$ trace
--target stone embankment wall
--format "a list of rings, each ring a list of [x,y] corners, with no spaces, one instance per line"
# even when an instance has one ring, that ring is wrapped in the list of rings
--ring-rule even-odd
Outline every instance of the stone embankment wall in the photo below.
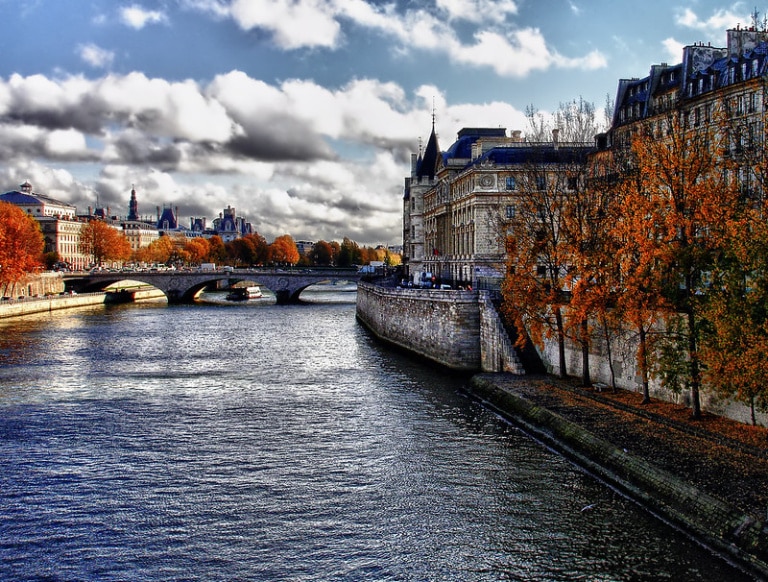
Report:
[[[65,290],[65,286],[60,272],[46,272],[38,274],[29,275],[20,281],[14,284],[8,285],[3,288],[3,296],[15,298],[22,296],[29,297],[33,297],[37,295],[44,296],[50,294],[59,294]]]
[[[104,304],[106,295],[103,293],[90,293],[79,295],[57,295],[48,297],[10,300],[4,301],[0,305],[0,319],[4,318],[15,317],[70,308]]]
[[[603,337],[599,334],[599,325],[591,344],[589,369],[592,382],[600,382],[610,386],[614,377],[617,387],[632,391],[640,391],[641,382],[637,369],[636,357],[638,345],[637,333],[627,332],[624,336],[612,338],[610,353]],[[715,392],[704,387],[700,395],[702,409],[717,415],[727,417],[745,424],[751,424],[751,413],[748,407],[739,403],[719,398]],[[535,346],[549,374],[560,375],[557,338],[544,338],[544,346]],[[683,405],[690,406],[688,391],[683,391],[678,394],[662,386],[658,379],[650,379],[650,393],[653,398]],[[566,372],[568,376],[577,377],[582,375],[582,362],[581,346],[566,340]],[[756,420],[759,425],[768,426],[768,414],[756,412]]]
[[[493,306],[485,293],[476,291],[409,289],[383,287],[362,282],[358,285],[357,300],[357,318],[380,339],[452,369],[471,372],[476,371],[524,373],[522,367]]]

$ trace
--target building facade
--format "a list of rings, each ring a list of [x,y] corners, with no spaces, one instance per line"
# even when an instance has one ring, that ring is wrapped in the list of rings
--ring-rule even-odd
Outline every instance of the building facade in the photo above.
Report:
[[[432,147],[437,151],[437,140],[433,133],[423,156],[418,156],[412,166],[412,176],[406,180],[406,194],[404,198],[404,252],[411,284],[425,286],[440,283],[463,287],[498,288],[505,274],[506,264],[505,240],[524,184],[530,189],[529,175],[536,173],[542,181],[534,187],[544,188],[556,181],[567,185],[569,181],[555,177],[573,170],[573,164],[583,164],[588,153],[594,149],[592,144],[562,144],[554,131],[551,142],[528,142],[516,130],[508,136],[505,128],[465,128],[459,131],[457,139],[446,151],[433,154]]]

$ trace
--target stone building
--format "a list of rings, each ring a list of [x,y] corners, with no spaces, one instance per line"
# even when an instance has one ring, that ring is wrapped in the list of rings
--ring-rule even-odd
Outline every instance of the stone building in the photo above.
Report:
[[[404,202],[404,259],[407,263],[410,280],[417,285],[431,281],[463,286],[498,288],[504,276],[506,260],[505,243],[509,219],[513,217],[523,178],[534,170],[541,176],[541,189],[555,176],[570,170],[574,164],[583,164],[587,155],[593,148],[592,144],[559,143],[556,130],[551,142],[528,142],[515,130],[509,137],[505,128],[465,128],[459,131],[456,141],[444,152],[439,151],[433,126],[432,134],[423,155],[413,159],[411,177],[406,179]]]
[[[17,190],[11,191],[0,195],[0,200],[16,205],[39,222],[44,239],[44,253],[58,253],[59,261],[66,263],[73,269],[84,269],[87,265],[90,258],[80,253],[80,233],[84,222],[77,217],[76,207],[41,194],[34,193],[32,185],[27,181]]]

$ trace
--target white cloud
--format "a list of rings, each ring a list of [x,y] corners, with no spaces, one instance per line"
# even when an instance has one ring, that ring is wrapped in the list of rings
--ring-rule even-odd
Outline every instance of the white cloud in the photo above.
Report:
[[[513,0],[436,0],[436,4],[438,8],[446,12],[449,20],[465,20],[471,22],[498,21],[508,15],[516,15],[518,11],[517,3]]]
[[[106,68],[111,66],[115,56],[114,52],[102,48],[94,44],[90,43],[88,44],[82,44],[78,46],[78,53],[81,59],[93,67],[98,68]]]
[[[518,6],[514,0],[438,0],[434,13],[422,8],[398,13],[393,4],[375,5],[364,0],[264,0],[258,3],[247,0],[234,0],[230,10],[232,18],[244,30],[261,29],[272,33],[275,44],[284,50],[307,48],[337,49],[343,38],[342,23],[349,23],[393,38],[400,44],[392,50],[409,51],[414,49],[446,54],[452,61],[469,66],[490,68],[502,76],[519,77],[554,66],[566,68],[591,69],[606,67],[606,58],[596,50],[582,57],[565,57],[550,49],[539,28],[518,28],[509,19],[517,14]],[[455,20],[477,25],[473,44],[465,44],[451,25]]]
[[[683,52],[684,44],[670,37],[662,41],[662,45],[666,53],[669,58],[669,62],[673,63],[677,63],[681,60]]]
[[[709,38],[722,36],[724,30],[734,28],[738,25],[747,26],[751,24],[751,18],[748,13],[739,13],[726,9],[718,9],[712,15],[707,18],[703,19],[690,8],[685,8],[677,13],[675,20],[676,24],[683,27],[701,31],[706,34]]]
[[[333,90],[308,80],[292,79],[273,85],[236,70],[216,77],[205,86],[192,81],[172,82],[135,73],[90,79],[79,76],[52,79],[41,75],[0,80],[0,117],[8,121],[0,126],[0,158],[3,166],[16,172],[8,190],[27,178],[42,192],[84,208],[95,203],[95,195],[116,214],[126,213],[131,184],[137,185],[141,214],[154,214],[156,205],[177,204],[185,224],[190,216],[213,218],[229,203],[250,220],[265,237],[272,238],[288,232],[297,237],[312,239],[350,236],[362,244],[399,241],[401,225],[402,182],[409,169],[410,154],[417,151],[418,137],[427,138],[434,98],[443,148],[448,146],[462,126],[524,128],[525,115],[507,103],[450,104],[435,86],[424,86],[409,96],[400,85],[361,78]],[[68,187],[64,178],[51,179],[51,171],[78,172]],[[45,161],[50,167],[30,166],[31,159]],[[83,163],[93,175],[82,179]]]
[[[122,7],[119,13],[121,21],[127,26],[139,30],[143,28],[148,24],[155,24],[167,22],[167,15],[160,11],[152,10],[148,10],[139,5],[133,4],[133,5]]]
[[[322,0],[264,0],[260,2],[249,0],[234,0],[231,9],[232,16],[242,29],[262,28],[271,31],[278,46],[286,50],[308,47],[317,47],[334,48],[339,40],[341,26],[335,19],[335,14],[333,4]]]

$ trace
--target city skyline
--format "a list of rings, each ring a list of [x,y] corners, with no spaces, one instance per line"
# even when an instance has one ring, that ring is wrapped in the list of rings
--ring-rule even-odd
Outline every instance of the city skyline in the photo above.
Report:
[[[702,42],[724,47],[727,28],[751,25],[754,6],[741,3],[648,1],[639,15],[635,6],[606,1],[438,0],[431,2],[392,2],[290,0],[180,0],[116,3],[110,1],[0,0],[0,52],[0,179],[6,192],[29,179],[37,192],[77,206],[79,211],[98,204],[126,216],[132,187],[137,189],[141,214],[149,214],[158,206],[178,206],[183,224],[191,217],[213,218],[229,204],[268,240],[285,233],[304,240],[352,238],[362,245],[397,244],[401,239],[403,178],[409,173],[410,157],[428,137],[434,113],[441,148],[448,147],[462,127],[502,127],[526,131],[525,107],[551,112],[561,103],[582,97],[600,108],[614,96],[620,78],[645,77],[653,63],[679,63],[684,45]]]

